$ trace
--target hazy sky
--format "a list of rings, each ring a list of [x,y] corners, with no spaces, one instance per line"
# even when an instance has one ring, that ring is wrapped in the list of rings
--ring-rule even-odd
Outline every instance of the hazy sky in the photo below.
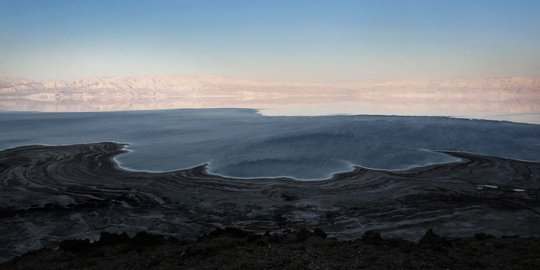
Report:
[[[13,76],[40,79],[73,79],[78,77],[174,74],[210,74],[269,80],[312,81],[342,81],[368,79],[424,77],[532,76],[540,78],[540,1],[536,0],[454,0],[442,1],[424,0],[322,1],[308,0],[266,1],[246,0],[186,1],[83,0],[34,0],[0,0],[0,76]]]

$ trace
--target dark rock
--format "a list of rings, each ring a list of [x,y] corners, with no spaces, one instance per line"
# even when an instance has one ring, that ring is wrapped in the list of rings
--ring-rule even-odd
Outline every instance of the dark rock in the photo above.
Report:
[[[366,231],[361,238],[363,242],[371,244],[375,244],[379,243],[383,240],[380,234],[380,233],[372,231]]]
[[[284,234],[269,234],[261,235],[233,228],[227,228],[216,230],[196,241],[172,241],[165,237],[139,232],[135,237],[131,238],[124,234],[103,233],[101,239],[93,243],[87,240],[72,240],[64,241],[58,250],[44,249],[28,253],[0,265],[0,269],[110,269],[114,270],[161,269],[366,269],[475,269],[479,268],[494,269],[540,269],[540,238],[497,238],[479,234],[474,237],[445,239],[428,230],[419,245],[406,240],[394,239],[383,239],[379,233],[371,231],[364,234],[362,240],[352,241],[340,241],[322,237],[326,234],[320,228],[312,231],[306,229]],[[295,239],[302,241],[308,239],[317,241],[311,244],[298,243]],[[486,240],[478,246],[478,237]]]
[[[323,230],[319,228],[315,228],[313,232],[313,235],[321,238],[325,239],[327,238],[327,234]]]
[[[477,233],[475,234],[474,235],[475,239],[480,240],[484,240],[494,238],[494,236],[488,234],[482,233]]]
[[[430,230],[427,230],[423,237],[420,239],[419,243],[420,245],[424,245],[439,244],[442,240],[443,239],[433,232],[433,229],[428,229]]]
[[[132,239],[125,233],[120,234],[116,234],[107,232],[102,232],[99,240],[92,244],[88,239],[82,240],[76,239],[63,241],[59,246],[61,250],[72,252],[86,252],[90,251],[92,246],[100,246],[98,247],[112,246],[122,244],[128,244],[132,246],[144,246],[162,244],[168,242],[177,242],[177,240],[173,238],[166,238],[165,236],[157,235],[150,234],[146,232],[140,232],[136,234]]]
[[[227,227],[223,229],[222,228],[218,228],[211,232],[206,235],[207,236],[205,237],[214,238],[222,236],[229,236],[239,238],[247,237],[252,235],[253,233],[243,230],[236,228]]]
[[[171,243],[179,241],[175,238],[167,237],[161,235],[151,234],[148,233],[143,231],[136,234],[130,241],[132,243],[140,245],[155,245],[167,242]]]
[[[284,201],[293,201],[298,200],[298,197],[296,195],[292,194],[289,194],[283,193],[282,192],[281,197]]]
[[[102,232],[100,238],[100,240],[96,243],[102,246],[112,245],[124,243],[128,243],[131,240],[129,236],[125,233],[119,234],[115,234],[107,232]]]
[[[66,240],[61,243],[59,247],[61,249],[65,251],[73,252],[78,253],[85,252],[89,251],[92,247],[91,242],[87,239],[83,240]]]
[[[304,241],[312,235],[313,234],[309,231],[305,229],[301,229],[300,231],[296,232],[296,240],[300,242],[302,242]]]
[[[428,247],[434,251],[442,252],[447,251],[447,248],[450,244],[450,242],[434,233],[432,229],[429,229],[421,239],[420,238],[419,245],[421,246]]]

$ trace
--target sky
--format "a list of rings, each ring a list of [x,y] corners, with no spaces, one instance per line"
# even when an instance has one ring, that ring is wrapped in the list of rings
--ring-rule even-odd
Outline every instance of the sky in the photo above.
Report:
[[[0,76],[18,77],[43,80],[60,79],[72,79],[97,76],[141,76],[187,74],[232,76],[249,79],[310,82],[336,82],[372,79],[520,76],[540,78],[540,1],[534,0],[439,0],[386,0],[360,1],[330,0],[326,1],[308,0],[229,0],[144,1],[128,0],[0,0]]]

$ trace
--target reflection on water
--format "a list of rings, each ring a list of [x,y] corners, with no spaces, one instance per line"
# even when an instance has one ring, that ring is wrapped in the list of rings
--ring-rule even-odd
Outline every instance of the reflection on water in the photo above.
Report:
[[[249,109],[186,109],[178,110],[80,113],[54,113],[6,112],[0,113],[0,148],[32,144],[65,144],[107,141],[127,142],[132,152],[119,156],[118,161],[126,168],[157,171],[190,168],[209,161],[211,172],[238,177],[290,176],[302,179],[323,179],[335,172],[349,170],[352,165],[385,169],[401,169],[435,163],[450,162],[456,160],[434,150],[454,150],[520,159],[540,161],[540,125],[523,124],[507,122],[457,119],[441,117],[355,116],[265,116]]]
[[[344,114],[393,115],[423,115],[506,120],[533,123],[540,123],[540,80],[523,78],[500,78],[393,81],[380,81],[344,84],[297,84],[258,82],[220,78],[170,76],[172,77],[152,77],[98,78],[74,81],[44,82],[32,82],[16,80],[0,82],[0,109],[10,111],[44,111],[48,112],[149,110],[187,108],[260,108],[264,115],[321,115]]]
[[[304,115],[308,116],[323,115],[348,114],[424,116],[451,116],[456,117],[514,121],[519,122],[540,124],[540,100],[526,98],[509,100],[505,99],[485,99],[477,101],[447,98],[442,100],[436,97],[419,100],[415,98],[394,98],[387,96],[376,98],[364,98],[360,96],[333,96],[331,97],[292,97],[251,99],[247,100],[240,97],[215,97],[147,99],[142,98],[122,99],[109,98],[104,100],[98,99],[90,99],[83,101],[70,100],[52,101],[17,100],[4,99],[0,101],[0,108],[9,111],[36,111],[55,112],[145,110],[186,108],[262,108],[261,111],[264,115],[275,116],[281,115],[285,116]]]

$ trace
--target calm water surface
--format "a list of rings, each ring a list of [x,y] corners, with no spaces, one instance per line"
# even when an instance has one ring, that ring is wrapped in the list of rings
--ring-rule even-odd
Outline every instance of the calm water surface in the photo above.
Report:
[[[181,109],[177,110],[71,113],[0,112],[0,148],[34,144],[48,144],[52,145],[108,141],[128,142],[131,152],[119,156],[117,160],[123,167],[136,170],[166,171],[193,167],[207,162],[212,173],[238,177],[288,176],[300,179],[320,179],[329,177],[332,173],[349,170],[355,165],[373,168],[396,170],[436,163],[452,162],[456,159],[433,150],[446,150],[461,151],[526,160],[540,161],[540,125],[495,121],[458,119],[441,117],[369,116],[265,116],[251,109]]]

